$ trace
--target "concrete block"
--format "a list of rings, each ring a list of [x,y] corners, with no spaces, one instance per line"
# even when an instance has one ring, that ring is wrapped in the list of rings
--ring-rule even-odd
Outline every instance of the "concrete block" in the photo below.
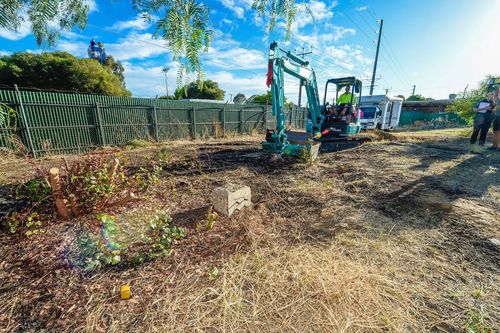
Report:
[[[251,205],[251,190],[249,186],[240,185],[232,184],[228,184],[221,187],[215,188],[212,194],[212,199],[215,210],[222,214],[227,216],[231,216],[235,211]]]

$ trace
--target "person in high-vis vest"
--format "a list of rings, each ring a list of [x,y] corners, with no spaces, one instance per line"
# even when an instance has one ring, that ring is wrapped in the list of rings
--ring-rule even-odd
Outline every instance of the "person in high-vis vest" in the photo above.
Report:
[[[338,97],[337,101],[337,105],[348,104],[350,104],[355,105],[357,103],[356,96],[352,96],[354,95],[350,92],[350,86],[346,86],[345,88],[345,92]]]
[[[352,120],[353,106],[357,104],[357,100],[355,96],[350,92],[350,86],[346,86],[345,88],[345,92],[338,97],[337,100],[337,109],[338,115],[344,118],[349,122]]]

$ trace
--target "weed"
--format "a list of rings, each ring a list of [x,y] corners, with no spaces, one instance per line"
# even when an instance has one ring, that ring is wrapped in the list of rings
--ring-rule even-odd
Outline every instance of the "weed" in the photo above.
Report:
[[[207,221],[206,223],[202,223],[198,222],[195,227],[196,231],[207,230],[212,230],[216,221],[218,220],[219,216],[214,210],[213,212],[213,207],[210,207],[207,213]]]
[[[151,249],[156,252],[160,252],[166,255],[169,253],[170,248],[172,244],[186,236],[186,231],[183,227],[171,226],[172,219],[170,215],[163,211],[158,211],[154,216],[149,222],[149,234],[153,244]]]
[[[475,310],[471,310],[469,313],[469,318],[467,322],[466,327],[467,333],[493,333],[493,330],[491,326],[486,322],[487,318],[486,317],[482,311]]]
[[[172,155],[171,150],[165,147],[162,147],[160,150],[156,151],[152,158],[153,163],[157,163],[159,165],[163,166],[168,165],[171,161],[172,159]]]
[[[313,165],[314,162],[313,155],[310,148],[303,147],[305,148],[301,149],[300,153],[298,157],[300,162],[309,166]]]
[[[27,217],[26,221],[25,226],[27,230],[23,233],[28,237],[34,235],[45,233],[45,230],[42,228],[43,224],[42,220],[40,215],[35,212],[33,212]]]
[[[471,293],[472,297],[476,298],[474,299],[479,299],[483,297],[484,295],[484,291],[482,287],[481,287],[474,289]]]
[[[68,248],[68,258],[71,263],[87,271],[93,271],[103,267],[117,265],[121,263],[138,264],[155,258],[160,255],[168,255],[173,244],[187,235],[184,228],[171,225],[172,220],[169,214],[163,211],[158,211],[153,214],[143,211],[125,215],[120,218],[107,214],[101,214],[97,216],[101,224],[101,234],[80,230],[77,234],[76,246]]]
[[[207,220],[206,229],[208,230],[212,230],[214,226],[214,225],[218,218],[218,215],[215,211],[214,212],[212,207],[210,207],[208,212],[207,215]]]
[[[127,149],[133,149],[147,147],[152,145],[153,143],[149,141],[140,139],[133,139],[128,142],[127,143],[125,146]]]
[[[219,269],[216,267],[214,267],[210,270],[209,275],[209,279],[210,281],[214,281],[218,277],[219,273]]]

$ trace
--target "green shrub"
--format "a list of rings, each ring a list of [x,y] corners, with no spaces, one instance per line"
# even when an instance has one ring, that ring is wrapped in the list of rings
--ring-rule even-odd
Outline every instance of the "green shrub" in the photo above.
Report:
[[[67,248],[68,258],[70,263],[87,271],[93,271],[103,267],[121,264],[136,265],[163,255],[168,255],[172,245],[187,235],[184,228],[171,225],[172,219],[169,214],[163,211],[152,212],[139,210],[116,216],[105,214],[98,215],[102,232],[99,234],[88,231],[79,230],[76,235],[76,242]]]

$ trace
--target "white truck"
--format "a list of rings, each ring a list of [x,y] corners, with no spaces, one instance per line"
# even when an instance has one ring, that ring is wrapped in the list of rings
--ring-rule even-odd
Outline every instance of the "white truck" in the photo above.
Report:
[[[403,98],[393,97],[389,97],[385,95],[376,95],[374,96],[362,96],[360,100],[359,106],[361,110],[361,118],[360,120],[362,129],[364,130],[377,128],[383,130],[389,130],[398,127],[400,118],[403,101]]]

